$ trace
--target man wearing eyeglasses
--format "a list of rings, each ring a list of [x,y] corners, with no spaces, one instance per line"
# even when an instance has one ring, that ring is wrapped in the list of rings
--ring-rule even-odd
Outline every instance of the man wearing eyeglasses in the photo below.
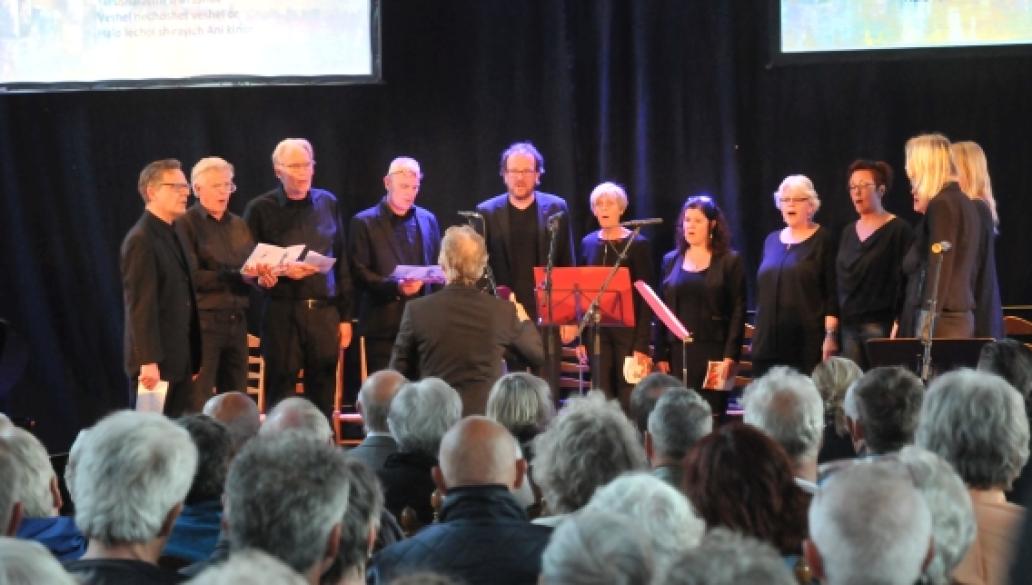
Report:
[[[258,282],[267,292],[268,301],[264,307],[261,326],[262,352],[265,362],[267,403],[269,407],[293,394],[299,370],[304,369],[304,393],[328,418],[332,414],[337,360],[340,350],[350,345],[352,334],[352,284],[336,197],[328,191],[312,187],[315,164],[314,151],[307,139],[289,138],[280,142],[273,151],[272,162],[280,186],[250,201],[245,209],[244,217],[256,241],[284,247],[304,244],[306,255],[313,252],[336,260],[326,274],[303,262],[291,263],[275,275],[256,267],[265,277]]]
[[[249,304],[249,285],[239,271],[255,245],[247,225],[242,218],[228,211],[228,203],[235,190],[233,165],[219,157],[206,157],[197,162],[191,171],[191,182],[198,201],[174,224],[191,265],[201,328],[202,346],[201,368],[194,385],[190,406],[191,411],[200,412],[214,387],[217,392],[246,391],[247,363],[247,330],[245,313]]]
[[[189,410],[193,375],[197,373],[200,363],[201,343],[196,305],[189,263],[173,227],[173,222],[185,213],[190,189],[178,159],[165,159],[150,163],[139,173],[138,190],[145,203],[145,212],[127,234],[122,244],[120,264],[123,286],[125,313],[125,334],[124,345],[125,367],[130,377],[133,396],[138,382],[146,389],[154,389],[160,380],[169,382],[163,412],[172,418]]]
[[[483,217],[490,267],[498,284],[508,286],[534,322],[538,322],[538,316],[533,267],[547,265],[550,242],[549,222],[552,217],[557,224],[554,266],[574,266],[573,243],[567,204],[561,197],[535,190],[545,171],[543,157],[531,142],[517,142],[508,147],[502,154],[500,160],[500,174],[506,186],[506,192],[479,203],[477,210]],[[540,375],[549,380],[554,392],[558,389],[561,345],[553,327],[541,329],[546,348],[550,348]],[[562,342],[569,342],[575,334],[576,327],[562,327]],[[525,364],[511,364],[522,370]]]

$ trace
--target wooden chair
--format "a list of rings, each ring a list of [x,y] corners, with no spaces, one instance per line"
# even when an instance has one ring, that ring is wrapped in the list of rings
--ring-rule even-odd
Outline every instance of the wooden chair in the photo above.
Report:
[[[744,336],[741,351],[741,357],[739,361],[735,377],[734,388],[743,388],[749,384],[752,380],[751,343],[755,330],[755,326],[746,322],[744,329]]]
[[[346,425],[351,425],[361,427],[363,423],[362,416],[353,405],[344,405],[344,370],[345,350],[341,350],[338,356],[334,401],[334,407],[332,416],[333,428],[337,443],[341,445],[353,446],[361,443],[361,438],[354,438],[346,439],[343,431]],[[365,341],[364,335],[358,338],[360,377],[360,382],[364,383],[368,375]],[[349,411],[345,410],[349,406],[353,408]]]
[[[1032,336],[1032,322],[1023,318],[1011,315],[1007,315],[1003,317],[1003,323],[1005,335],[1009,337],[1014,336]]]
[[[265,413],[265,363],[260,350],[260,338],[249,333],[247,336],[248,352],[247,382],[246,389],[247,394],[255,396],[258,407],[259,413]]]

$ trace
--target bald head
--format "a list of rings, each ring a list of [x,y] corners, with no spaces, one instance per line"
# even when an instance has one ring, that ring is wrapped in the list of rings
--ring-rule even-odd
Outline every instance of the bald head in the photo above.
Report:
[[[334,434],[328,420],[314,404],[305,398],[294,396],[282,400],[269,412],[265,421],[261,428],[262,435],[288,431],[294,431],[321,442],[332,443]]]
[[[385,369],[374,373],[367,378],[360,388],[358,399],[358,407],[362,415],[367,432],[389,432],[387,420],[390,403],[400,388],[407,380],[404,376],[395,370]]]
[[[209,399],[203,407],[203,414],[221,422],[229,429],[234,454],[250,439],[257,435],[260,423],[259,413],[256,403],[250,397],[243,393],[234,391],[216,395]]]
[[[522,461],[519,457],[515,440],[506,428],[491,419],[481,416],[470,416],[459,421],[443,437],[439,454],[439,467],[446,488],[477,485],[500,484],[512,488],[517,487],[522,481]]]

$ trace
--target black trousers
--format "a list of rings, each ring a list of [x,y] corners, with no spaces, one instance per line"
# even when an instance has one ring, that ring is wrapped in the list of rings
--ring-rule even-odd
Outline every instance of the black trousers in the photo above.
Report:
[[[201,411],[206,400],[211,397],[213,388],[219,393],[234,391],[245,392],[247,375],[247,326],[244,310],[201,310],[199,314],[202,337],[202,352],[201,369],[195,382],[192,398],[193,410],[197,412]]]
[[[589,362],[592,366],[592,387],[602,389],[609,398],[617,398],[625,412],[629,412],[629,399],[633,386],[626,382],[623,373],[624,358],[632,354],[635,331],[631,328],[621,327],[599,327],[599,352],[598,363],[595,362],[594,347],[595,339],[593,334],[583,340],[589,357]]]
[[[394,344],[394,338],[377,338],[365,337],[365,347],[367,371],[370,375],[378,371],[388,368]]]
[[[339,312],[335,306],[326,301],[309,302],[286,299],[270,299],[265,308],[262,322],[261,337],[262,354],[265,360],[267,406],[270,408],[282,399],[293,395],[299,371],[304,370],[304,396],[311,401],[330,419],[332,413],[336,371],[339,352]]]

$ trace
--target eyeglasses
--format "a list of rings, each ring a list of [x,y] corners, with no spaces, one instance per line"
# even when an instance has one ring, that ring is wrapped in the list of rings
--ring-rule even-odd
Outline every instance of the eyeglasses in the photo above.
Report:
[[[183,191],[190,192],[190,185],[186,183],[159,183],[159,187],[168,187],[174,190],[179,191]]]
[[[505,171],[506,174],[517,176],[529,176],[537,174],[539,172],[535,169],[525,169],[521,170],[507,169]]]
[[[237,189],[236,183],[231,182],[224,183],[219,183],[211,185],[211,188],[216,190],[223,191],[227,191],[230,193],[234,193]]]
[[[778,202],[782,204],[789,203],[805,203],[811,199],[808,197],[802,196],[792,197],[784,196],[778,198]]]
[[[875,186],[875,183],[864,183],[852,184],[848,185],[849,192],[856,191],[861,191],[866,190],[871,187]]]
[[[316,163],[314,160],[309,162],[301,163],[281,164],[282,167],[290,171],[294,172],[304,170],[309,170],[314,168]]]

